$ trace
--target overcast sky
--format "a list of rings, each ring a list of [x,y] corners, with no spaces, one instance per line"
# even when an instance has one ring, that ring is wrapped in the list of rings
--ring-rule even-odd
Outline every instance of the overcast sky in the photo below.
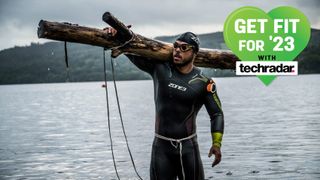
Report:
[[[243,6],[256,6],[266,11],[269,11],[277,6],[287,5],[295,7],[302,11],[308,18],[313,28],[320,29],[320,0],[225,0],[146,0],[0,0],[0,50],[18,45],[28,45],[32,42],[38,42],[42,43],[48,40],[37,39],[37,31],[38,23],[41,19],[60,22],[68,22],[86,26],[102,28],[107,25],[101,19],[104,12],[109,11],[124,23],[133,25],[132,30],[147,37],[153,37],[161,35],[173,35],[188,31],[192,31],[198,34],[203,33],[221,31],[223,30],[223,24],[228,15],[234,10]]]

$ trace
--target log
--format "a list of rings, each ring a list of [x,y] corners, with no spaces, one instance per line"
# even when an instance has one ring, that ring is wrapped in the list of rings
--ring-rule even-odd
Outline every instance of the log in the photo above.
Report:
[[[134,33],[110,13],[106,12],[103,16],[103,20],[118,31],[117,35],[113,37],[109,35],[100,29],[87,27],[69,23],[50,22],[43,20],[39,21],[38,33],[38,37],[61,41],[67,41],[103,47],[107,49],[112,49],[112,56],[116,57],[123,53],[126,54],[133,54],[161,61],[167,61],[172,60],[173,45],[171,43],[163,42],[158,40],[147,38],[141,35]],[[239,59],[230,51],[224,50],[200,48],[195,60],[194,64],[199,67],[206,67],[224,69],[235,69],[235,64]]]

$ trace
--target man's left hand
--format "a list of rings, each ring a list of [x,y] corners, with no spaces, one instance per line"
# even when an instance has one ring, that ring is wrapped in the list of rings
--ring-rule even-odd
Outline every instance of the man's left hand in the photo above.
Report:
[[[208,156],[209,157],[211,157],[213,153],[215,155],[215,159],[212,165],[212,167],[213,167],[220,163],[221,159],[221,152],[219,147],[214,146],[213,145],[210,149]]]

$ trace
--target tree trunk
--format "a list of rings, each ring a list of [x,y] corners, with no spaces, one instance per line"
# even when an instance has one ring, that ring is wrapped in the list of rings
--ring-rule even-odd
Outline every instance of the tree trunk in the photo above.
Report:
[[[133,54],[161,61],[167,61],[172,59],[173,48],[172,44],[148,38],[134,33],[107,11],[103,16],[103,20],[118,31],[117,35],[114,37],[109,35],[100,29],[86,27],[75,24],[52,22],[42,20],[39,22],[38,35],[39,38],[45,38],[55,40],[73,42],[103,47],[107,49],[112,49],[112,56],[115,57],[123,53]],[[238,59],[232,52],[223,50],[209,49],[200,48],[195,60],[194,65],[201,67],[206,67],[224,69],[235,69],[235,64]]]

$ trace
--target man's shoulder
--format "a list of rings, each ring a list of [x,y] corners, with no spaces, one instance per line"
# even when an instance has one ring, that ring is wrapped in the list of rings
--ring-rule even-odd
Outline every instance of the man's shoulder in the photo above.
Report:
[[[216,83],[212,77],[209,77],[203,73],[203,72],[199,67],[195,67],[195,74],[189,82],[189,84],[195,84],[193,83],[202,84],[204,87],[206,92],[216,93]]]
[[[194,74],[190,81],[189,80],[189,84],[196,83],[201,83],[205,85],[210,81],[210,77],[209,79],[206,75],[204,75],[201,69],[197,67],[194,67]]]
[[[165,70],[162,68],[164,68],[168,70],[172,68],[172,64],[170,62],[166,61],[164,61],[154,60],[154,66],[159,68],[159,70]]]

